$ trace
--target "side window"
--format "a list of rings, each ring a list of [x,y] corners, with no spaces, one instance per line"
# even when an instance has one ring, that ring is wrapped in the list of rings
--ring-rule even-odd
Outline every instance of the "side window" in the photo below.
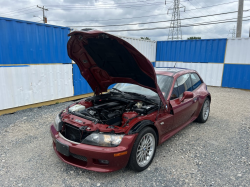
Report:
[[[177,80],[174,85],[174,86],[171,96],[170,100],[171,100],[175,99],[179,97],[178,89]]]
[[[178,87],[179,97],[182,97],[184,92],[187,91],[193,91],[192,84],[190,79],[190,75],[189,74],[185,74],[183,75],[178,78],[177,77],[177,81]]]
[[[191,76],[191,78],[193,86],[193,90],[194,90],[199,87],[202,83],[199,77],[196,73],[192,73]]]

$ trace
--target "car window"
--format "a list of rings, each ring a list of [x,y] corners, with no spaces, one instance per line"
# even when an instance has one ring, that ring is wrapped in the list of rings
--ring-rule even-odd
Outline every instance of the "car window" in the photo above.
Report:
[[[193,86],[193,90],[194,90],[200,86],[202,82],[201,81],[199,77],[196,73],[192,73],[194,74],[191,74],[191,78]]]
[[[192,84],[190,79],[190,75],[189,74],[185,74],[183,75],[178,78],[177,77],[177,81],[178,87],[179,97],[182,97],[184,92],[187,91],[193,91]]]
[[[174,85],[174,86],[170,99],[171,100],[178,98],[179,96],[178,88],[177,81],[176,81]]]

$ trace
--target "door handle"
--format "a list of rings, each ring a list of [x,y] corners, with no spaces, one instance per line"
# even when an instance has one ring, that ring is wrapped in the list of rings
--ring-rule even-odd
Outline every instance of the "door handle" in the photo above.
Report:
[[[197,101],[197,97],[193,98],[193,101],[196,102]]]

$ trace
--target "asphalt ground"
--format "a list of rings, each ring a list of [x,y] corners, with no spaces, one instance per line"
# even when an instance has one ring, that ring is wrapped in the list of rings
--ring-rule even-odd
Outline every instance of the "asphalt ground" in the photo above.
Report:
[[[57,157],[53,150],[49,127],[58,113],[72,102],[68,102],[44,107],[29,109],[10,114],[0,116],[0,186],[113,186],[117,187],[128,186],[194,186],[250,186],[250,92],[242,90],[213,87],[208,87],[212,96],[211,111],[208,121],[204,124],[192,123],[174,136],[161,145],[157,147],[156,155],[152,163],[148,169],[142,172],[138,173],[125,168],[119,171],[108,173],[98,173],[77,168],[64,163]]]

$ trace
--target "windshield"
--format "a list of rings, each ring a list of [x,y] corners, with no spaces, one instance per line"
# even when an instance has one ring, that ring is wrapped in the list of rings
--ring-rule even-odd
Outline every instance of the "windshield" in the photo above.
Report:
[[[118,83],[113,87],[120,90],[121,91],[126,92],[130,92],[137,93],[143,95],[144,95],[149,98],[156,99],[158,100],[159,98],[158,94],[155,92],[151,90],[138,85],[127,83]],[[157,82],[162,92],[164,97],[167,98],[170,89],[172,84],[173,78],[168,76],[162,75],[156,75],[157,78]]]

